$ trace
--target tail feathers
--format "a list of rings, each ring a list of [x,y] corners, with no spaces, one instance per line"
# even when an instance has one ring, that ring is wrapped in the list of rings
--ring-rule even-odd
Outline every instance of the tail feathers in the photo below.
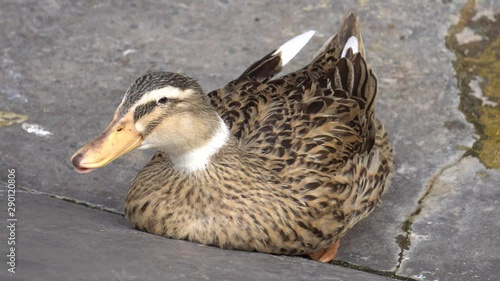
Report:
[[[361,125],[360,134],[364,139],[360,152],[370,151],[374,144],[376,131],[374,124],[374,110],[377,91],[377,80],[372,71],[368,67],[365,60],[365,52],[362,39],[359,28],[358,18],[351,12],[341,23],[338,33],[329,39],[318,52],[313,61],[311,66],[320,69],[327,73],[327,78],[332,83],[328,86],[335,92],[345,92],[351,99],[356,101],[360,109],[358,117]]]
[[[350,13],[341,23],[338,33],[331,37],[314,56],[313,64],[324,64],[332,60],[337,61],[341,58],[346,57],[351,58],[354,54],[359,53],[364,57],[365,57],[364,47],[361,35],[359,29],[359,22],[357,17],[354,13]]]
[[[338,33],[335,37],[342,48],[335,49],[339,54],[338,60],[333,70],[333,76],[332,78],[335,89],[342,89],[346,91],[357,101],[368,117],[372,116],[377,89],[377,79],[365,61],[363,44],[359,28],[358,18],[351,12],[342,22]]]
[[[365,56],[364,46],[359,28],[359,21],[356,15],[351,12],[342,22],[338,32],[339,44],[342,48],[342,52],[341,56],[347,52],[349,48],[352,48],[353,54],[355,54],[359,52],[364,58]],[[357,50],[354,50],[354,45]]]
[[[281,71],[283,66],[290,62],[300,51],[314,35],[315,31],[312,30],[292,38],[276,50],[268,54],[264,57],[250,66],[240,77],[244,77],[260,81],[266,81],[270,79],[275,75]]]
[[[351,99],[355,100],[358,104],[361,110],[360,113],[362,128],[361,134],[364,138],[363,146],[360,152],[370,151],[374,143],[375,139],[376,128],[373,124],[374,120],[374,110],[377,91],[377,80],[372,71],[368,67],[364,59],[359,52],[353,55],[351,49],[347,53],[351,53],[352,58],[345,57],[340,59],[333,70],[331,78],[331,85],[334,90],[342,90],[348,93]]]

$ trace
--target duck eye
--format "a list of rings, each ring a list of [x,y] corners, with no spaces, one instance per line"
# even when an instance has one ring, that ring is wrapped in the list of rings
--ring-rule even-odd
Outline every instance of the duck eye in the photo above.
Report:
[[[158,105],[159,104],[165,104],[170,100],[166,97],[163,97],[157,100]]]

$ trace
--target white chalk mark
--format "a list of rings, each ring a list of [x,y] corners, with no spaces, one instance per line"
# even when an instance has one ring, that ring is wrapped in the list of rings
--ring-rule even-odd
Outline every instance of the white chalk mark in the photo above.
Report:
[[[23,123],[22,126],[23,129],[27,132],[35,135],[41,137],[48,137],[53,134],[45,129],[41,126],[37,124]]]
[[[136,50],[134,49],[128,49],[122,52],[123,57],[124,56],[127,56],[128,55],[136,52]]]

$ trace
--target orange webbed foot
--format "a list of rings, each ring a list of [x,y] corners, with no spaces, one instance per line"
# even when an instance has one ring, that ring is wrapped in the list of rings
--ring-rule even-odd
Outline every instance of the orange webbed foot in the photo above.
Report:
[[[310,258],[316,261],[327,263],[331,261],[335,258],[340,242],[340,240],[338,240],[329,247],[310,254],[309,255]]]

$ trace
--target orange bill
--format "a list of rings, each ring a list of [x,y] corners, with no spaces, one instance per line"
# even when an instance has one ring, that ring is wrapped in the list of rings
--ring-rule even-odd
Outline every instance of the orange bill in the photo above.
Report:
[[[72,163],[75,167],[75,170],[80,173],[86,173],[98,168],[105,166],[114,160],[140,146],[143,142],[143,138],[139,132],[135,128],[132,115],[129,114],[122,117],[117,114],[106,130],[98,137],[93,141],[80,148],[71,158]]]

